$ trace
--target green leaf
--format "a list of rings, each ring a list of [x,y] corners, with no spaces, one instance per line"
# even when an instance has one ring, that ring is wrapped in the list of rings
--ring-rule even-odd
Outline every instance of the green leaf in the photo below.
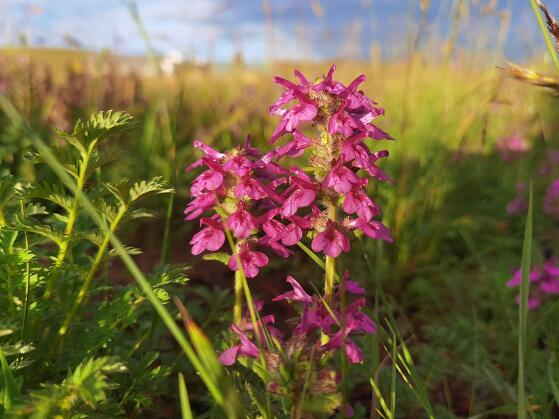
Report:
[[[25,200],[38,199],[44,199],[62,207],[68,212],[70,211],[73,201],[67,192],[67,190],[62,185],[43,182],[33,186],[28,187],[21,193],[21,197]]]
[[[99,359],[90,359],[79,365],[75,370],[68,381],[69,385],[76,388],[77,391],[82,400],[93,406],[96,402],[106,399],[105,391],[108,387],[106,377],[101,371],[108,363],[108,358],[101,358]]]
[[[94,146],[97,141],[107,138],[110,135],[123,131],[128,128],[132,117],[128,114],[124,112],[114,112],[111,110],[104,112],[99,112],[92,115],[87,121],[78,120],[74,126],[73,131],[69,133],[58,131],[58,135],[78,150],[82,157],[86,155],[88,151]]]
[[[227,266],[229,262],[231,255],[225,252],[216,252],[214,253],[209,253],[202,256],[203,260],[212,261],[217,261],[222,263]]]
[[[14,403],[16,398],[19,394],[20,386],[14,377],[10,369],[4,353],[0,347],[0,366],[2,370],[2,379],[0,382],[0,405],[6,410],[10,409]]]
[[[129,191],[129,203],[134,203],[142,199],[144,199],[157,194],[162,194],[173,193],[175,189],[166,187],[165,183],[161,177],[157,177],[147,181],[142,181],[138,183],[135,183]]]

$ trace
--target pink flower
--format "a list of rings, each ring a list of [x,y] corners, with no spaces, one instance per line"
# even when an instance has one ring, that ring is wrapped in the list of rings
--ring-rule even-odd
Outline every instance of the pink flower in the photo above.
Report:
[[[522,136],[518,134],[515,134],[509,137],[501,138],[496,144],[496,149],[500,156],[503,161],[511,161],[519,157],[529,151],[530,146],[526,139]]]
[[[258,251],[252,251],[247,244],[241,246],[238,256],[234,254],[230,257],[228,265],[230,269],[236,271],[239,269],[237,261],[237,257],[240,259],[243,271],[247,278],[253,278],[257,276],[261,268],[267,265],[269,261],[267,256],[263,253]]]
[[[247,176],[250,172],[253,167],[253,163],[244,155],[240,153],[226,161],[223,167],[226,170],[231,172],[235,175],[241,177]]]
[[[312,143],[310,139],[299,132],[296,129],[293,133],[294,139],[286,144],[285,146],[279,147],[275,150],[275,154],[277,157],[279,159],[285,156],[296,157],[300,157],[303,153],[305,149],[309,147]]]
[[[355,188],[345,196],[342,206],[343,210],[348,214],[353,214],[357,213],[358,216],[365,221],[371,220],[371,218],[380,214],[380,209],[361,188]]]
[[[301,286],[292,276],[288,276],[286,280],[292,287],[293,290],[279,295],[274,298],[273,297],[273,301],[279,301],[286,300],[292,302],[300,302],[306,304],[311,304],[312,300],[311,296],[305,292],[305,291]]]
[[[322,251],[327,255],[333,257],[338,257],[342,251],[349,252],[350,248],[350,243],[346,236],[341,232],[336,229],[333,222],[329,220],[328,221],[326,230],[316,235],[311,244],[312,250],[316,252]]]
[[[299,208],[303,208],[308,206],[314,201],[316,197],[316,193],[312,190],[306,189],[295,189],[291,195],[285,200],[282,206],[282,217],[290,217],[296,214]]]
[[[207,227],[201,230],[193,236],[189,244],[193,245],[192,248],[192,254],[197,255],[206,250],[212,251],[216,251],[220,249],[224,243],[225,239],[225,235],[219,222],[209,218],[203,218],[199,221],[201,225],[207,225]]]
[[[309,101],[303,99],[300,103],[294,106],[289,110],[284,113],[282,119],[272,135],[270,142],[274,143],[279,137],[288,132],[293,132],[298,127],[301,122],[308,121],[312,121],[317,114],[317,107]]]
[[[334,166],[324,179],[323,184],[324,187],[333,188],[337,192],[341,194],[345,194],[351,191],[354,185],[358,185],[361,184],[361,179],[351,170],[343,165],[340,159]]]
[[[201,215],[204,212],[212,208],[216,203],[216,198],[213,192],[205,192],[197,196],[188,204],[186,209],[184,211],[185,216],[186,214],[185,220],[189,221],[194,219]]]
[[[257,223],[253,216],[247,211],[245,209],[243,204],[239,204],[237,211],[229,215],[226,222],[227,227],[233,232],[235,236],[242,239],[246,238],[250,235],[252,230],[257,228]]]
[[[526,196],[527,186],[525,182],[519,182],[516,186],[517,196],[508,204],[506,209],[508,214],[513,215],[517,215],[525,212],[528,208]]]
[[[259,200],[263,198],[267,195],[262,185],[256,180],[252,178],[247,176],[242,179],[234,189],[234,194],[236,198],[242,199],[246,196],[251,199],[255,200]]]
[[[339,110],[333,114],[328,123],[328,132],[333,135],[340,133],[346,137],[348,137],[352,135],[356,129],[360,127],[360,121],[356,120],[347,112],[345,110],[347,103],[343,103]]]
[[[383,224],[379,221],[373,220],[367,222],[359,217],[358,219],[354,220],[349,223],[349,226],[359,229],[368,237],[377,240],[383,240],[387,242],[392,243],[394,240],[391,235],[390,230]]]
[[[196,196],[205,191],[213,191],[217,189],[222,186],[224,178],[222,173],[212,170],[207,170],[198,176],[193,182],[191,187],[191,191],[192,195]]]
[[[223,352],[219,357],[219,361],[224,365],[228,366],[233,365],[236,361],[238,356],[246,356],[254,358],[258,358],[259,354],[259,349],[246,335],[238,326],[233,324],[231,327],[234,332],[239,336],[240,340],[240,344],[232,347]]]

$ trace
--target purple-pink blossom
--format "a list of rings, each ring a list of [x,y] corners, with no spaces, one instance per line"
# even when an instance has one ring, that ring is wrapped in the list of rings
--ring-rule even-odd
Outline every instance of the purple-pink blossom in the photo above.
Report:
[[[207,227],[201,230],[193,236],[189,244],[192,244],[192,254],[197,255],[206,250],[214,252],[218,250],[223,246],[225,239],[225,235],[222,229],[221,223],[211,218],[203,218],[199,221],[201,225],[206,225]]]
[[[348,239],[345,234],[338,230],[332,221],[328,219],[326,230],[317,234],[313,240],[311,246],[313,251],[318,252],[323,252],[327,255],[333,257],[338,257],[342,252],[349,252],[350,248],[350,244]]]
[[[260,269],[268,264],[269,260],[267,256],[263,253],[258,251],[252,250],[249,245],[245,243],[241,247],[238,254],[231,255],[228,265],[231,269],[235,271],[239,270],[237,259],[240,259],[241,265],[245,276],[249,278],[253,278],[257,276]]]

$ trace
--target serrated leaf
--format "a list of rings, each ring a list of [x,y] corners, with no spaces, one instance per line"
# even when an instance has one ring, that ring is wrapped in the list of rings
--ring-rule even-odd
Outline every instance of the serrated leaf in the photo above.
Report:
[[[136,210],[129,211],[125,217],[127,221],[130,220],[152,218],[155,216],[153,212],[143,209],[134,209]]]
[[[203,260],[212,261],[217,261],[222,263],[227,266],[229,262],[231,255],[225,252],[216,252],[214,253],[209,253],[202,256]]]
[[[165,187],[166,185],[161,177],[157,177],[147,181],[143,181],[136,183],[130,188],[129,193],[129,203],[134,203],[142,199],[158,194],[173,193],[174,189]]]
[[[139,255],[143,253],[144,252],[140,249],[135,247],[129,246],[124,246],[124,247],[129,255]],[[111,257],[113,257],[118,256],[118,252],[114,249],[110,249],[108,253]]]
[[[64,234],[60,232],[54,230],[51,226],[43,224],[33,223],[30,222],[29,219],[23,220],[18,219],[15,227],[19,230],[24,231],[38,235],[46,238],[56,243],[60,246],[64,242],[65,238]]]
[[[132,118],[133,117],[124,112],[116,112],[110,111],[102,111],[94,114],[86,121],[79,120],[75,123],[72,133],[58,132],[60,136],[79,151],[82,157],[86,155],[88,151],[98,140],[102,140],[110,135],[127,129]]]
[[[49,214],[45,207],[43,205],[36,203],[29,203],[25,208],[24,212],[24,216],[26,217],[30,217],[38,215],[47,215]]]
[[[37,199],[44,199],[62,207],[69,212],[72,206],[73,200],[62,185],[54,184],[44,182],[27,188],[21,193],[21,197],[26,200]]]
[[[25,264],[29,262],[34,259],[34,254],[30,250],[26,249],[14,249],[14,251],[10,253],[0,253],[0,266],[4,265],[21,265]]]

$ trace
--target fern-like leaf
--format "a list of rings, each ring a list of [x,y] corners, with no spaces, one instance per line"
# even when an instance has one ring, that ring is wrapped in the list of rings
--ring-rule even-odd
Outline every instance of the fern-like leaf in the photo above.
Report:
[[[132,188],[129,191],[129,202],[134,203],[154,195],[170,193],[174,192],[174,189],[166,187],[166,185],[161,177],[157,177],[148,181],[144,181],[134,184]]]

